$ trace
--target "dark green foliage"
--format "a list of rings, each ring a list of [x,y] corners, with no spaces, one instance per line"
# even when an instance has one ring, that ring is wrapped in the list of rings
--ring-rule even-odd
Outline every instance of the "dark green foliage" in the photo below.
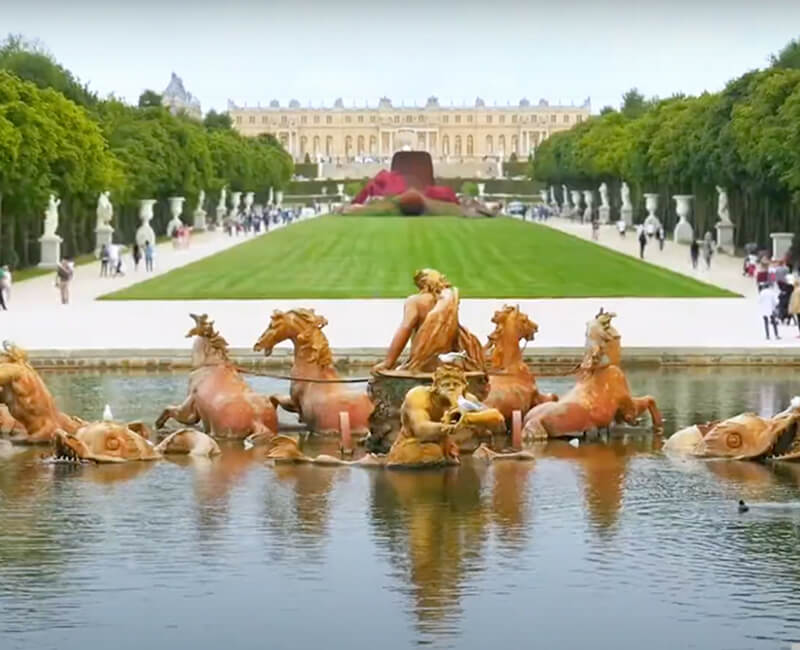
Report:
[[[722,92],[691,97],[677,95],[668,99],[646,101],[635,88],[624,95],[621,112],[607,110],[566,132],[555,134],[538,147],[532,175],[543,183],[595,190],[601,181],[608,183],[613,211],[619,208],[619,184],[624,178],[631,187],[636,222],[645,217],[643,192],[658,192],[660,197],[658,214],[669,228],[675,223],[673,195],[689,193],[695,196],[692,219],[699,234],[712,230],[717,220],[717,185],[728,189],[730,213],[736,227],[737,244],[753,241],[768,246],[770,231],[800,232],[800,111],[800,68],[792,63],[800,50],[798,42],[791,42],[774,60],[774,66],[765,70],[751,71],[730,82]]]

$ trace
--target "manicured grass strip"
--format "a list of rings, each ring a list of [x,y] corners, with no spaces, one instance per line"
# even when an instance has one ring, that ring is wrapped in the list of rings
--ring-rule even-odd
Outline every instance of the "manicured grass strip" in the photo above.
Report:
[[[629,297],[729,297],[735,294],[540,225],[509,219],[473,219],[438,217],[394,218],[373,218],[330,216],[294,225],[103,297],[107,299],[150,300],[185,299],[398,298],[413,292],[412,275],[418,268],[433,267],[442,271],[460,288],[462,297],[479,298]]]

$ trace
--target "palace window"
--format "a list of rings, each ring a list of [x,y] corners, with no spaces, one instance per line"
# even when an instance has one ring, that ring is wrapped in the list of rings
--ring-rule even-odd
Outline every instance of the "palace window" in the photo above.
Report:
[[[487,115],[486,118],[486,122],[487,124],[491,124],[493,120],[493,119],[491,115]]]
[[[241,124],[242,121],[241,116],[237,116],[236,115],[235,120],[237,124]]]
[[[255,124],[255,116],[252,116],[252,114],[249,118],[249,123],[251,124]]]
[[[553,114],[551,114],[551,123],[556,123],[557,121],[557,115]]]
[[[456,115],[455,118],[455,123],[461,123],[461,117],[460,115]],[[460,147],[459,145],[459,151],[458,149],[457,153],[460,153]]]
[[[467,121],[468,123],[472,123],[473,121],[473,116],[471,115],[467,115]],[[468,148],[469,150],[469,146],[468,144]]]
[[[288,123],[288,119],[286,115],[282,115],[280,121],[282,126],[283,125],[287,125]]]
[[[332,116],[328,115],[327,117],[326,115],[326,124],[332,124]],[[330,155],[329,153],[328,155]]]
[[[500,124],[504,124],[505,122],[505,117],[504,115],[500,115],[499,118],[499,122]]]
[[[362,115],[358,115],[357,119],[358,123],[363,123],[364,121],[364,116]]]
[[[518,119],[517,115],[512,115],[512,123],[517,123],[517,119]]]
[[[262,116],[261,122],[263,123],[261,124],[267,124],[268,122],[268,117],[266,116]]]
[[[345,122],[347,123],[351,123],[352,120],[350,115],[346,115],[348,116],[345,116]]]
[[[424,120],[424,115],[420,114],[419,116],[418,114],[418,120],[419,122],[423,122]]]
[[[576,118],[576,122],[580,123],[581,121],[582,123],[583,116],[581,115],[577,115]]]
[[[307,122],[307,116],[303,115],[302,117],[301,115],[301,124],[306,124]]]
[[[568,114],[564,114],[563,117],[563,123],[569,123],[570,121],[570,117]]]
[[[442,123],[448,123],[449,121],[449,117],[448,115],[444,115],[441,117]]]
[[[411,123],[413,120],[413,116],[411,115],[407,115],[406,117],[406,121],[407,123]]]
[[[371,115],[370,116],[370,122],[377,122],[377,115],[373,114]]]
[[[320,120],[320,116],[318,115],[314,115],[313,120],[313,121],[315,124],[319,124]]]
[[[395,115],[394,117],[394,121],[395,123],[399,123],[400,121],[400,117],[399,115]]]

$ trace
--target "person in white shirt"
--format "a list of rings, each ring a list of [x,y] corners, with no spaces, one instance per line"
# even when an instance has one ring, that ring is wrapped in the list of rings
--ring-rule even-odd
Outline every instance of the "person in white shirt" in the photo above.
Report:
[[[112,277],[118,274],[118,266],[120,258],[120,248],[118,244],[113,244],[113,243],[109,245],[109,269]]]
[[[619,219],[616,223],[619,233],[621,237],[625,237],[626,229],[627,225],[624,219]]]
[[[775,310],[778,304],[778,292],[775,285],[765,283],[759,286],[758,301],[758,308],[764,324],[766,339],[770,341],[769,326],[770,322],[773,328],[775,339],[779,340],[777,325],[777,320],[775,316]]]

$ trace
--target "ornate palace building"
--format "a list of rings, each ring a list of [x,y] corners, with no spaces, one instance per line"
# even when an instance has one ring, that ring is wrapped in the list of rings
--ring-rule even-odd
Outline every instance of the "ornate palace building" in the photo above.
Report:
[[[568,129],[587,118],[591,112],[588,98],[581,106],[551,106],[544,99],[534,106],[524,98],[517,106],[489,107],[479,98],[472,107],[448,107],[440,105],[436,97],[430,97],[424,107],[394,106],[388,98],[382,98],[376,107],[345,107],[341,99],[336,101],[332,108],[304,108],[294,99],[286,107],[273,100],[268,107],[239,107],[229,101],[229,112],[235,129],[247,136],[269,133],[274,134],[297,161],[302,161],[307,154],[312,160],[374,162],[390,157],[396,151],[405,149],[426,150],[436,159],[469,161],[489,158],[507,158],[513,153],[522,158],[533,152],[538,144],[555,132]]]

